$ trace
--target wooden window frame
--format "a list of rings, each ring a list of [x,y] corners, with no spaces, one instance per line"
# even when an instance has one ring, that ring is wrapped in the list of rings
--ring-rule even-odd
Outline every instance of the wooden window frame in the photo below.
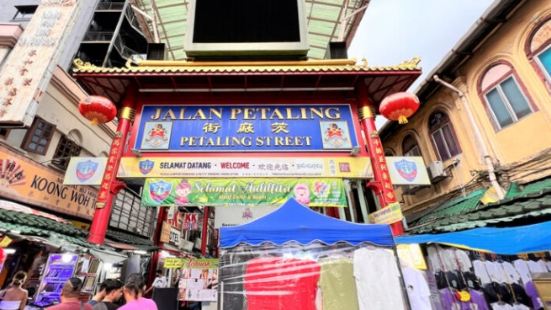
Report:
[[[50,123],[39,117],[35,117],[31,126],[26,132],[23,140],[21,145],[21,149],[31,153],[42,155],[46,155],[56,129],[55,125]],[[29,147],[30,143],[36,143],[32,141],[33,135],[34,137],[34,132],[38,129],[39,123],[43,123],[51,127],[49,136],[45,136],[47,142],[44,146],[44,152],[39,152]]]
[[[429,133],[434,150],[438,157],[441,161],[445,161],[455,157],[462,153],[462,150],[457,138],[453,125],[447,113],[439,110],[437,110],[432,112],[429,116]],[[438,131],[441,135],[444,143],[445,150],[449,156],[445,158],[441,154],[437,144],[434,136]],[[442,123],[431,126],[431,118],[437,113],[441,113],[446,117],[446,121]],[[453,142],[446,139],[443,128],[447,126],[448,127],[452,137]],[[452,154],[449,143],[454,143],[456,148],[459,152],[456,154]]]
[[[509,126],[513,125],[522,119],[532,114],[537,111],[533,106],[530,99],[527,95],[522,85],[516,76],[512,69],[511,71],[504,75],[500,78],[494,83],[489,86],[483,93],[483,97],[488,111],[491,117],[494,124],[497,128],[499,130],[506,128]],[[501,84],[510,79],[511,77],[525,100],[531,112],[519,118],[514,110],[512,105],[509,99],[503,91]],[[501,99],[505,104],[506,111],[508,112],[511,117],[513,121],[512,123],[504,126],[500,124],[494,111],[491,106],[487,96],[487,94],[496,89]]]
[[[63,134],[58,142],[58,143],[51,162],[51,165],[58,169],[65,171],[67,168],[70,158],[70,157],[74,156],[78,156],[83,149],[83,147],[79,145],[75,142],[64,135]],[[69,143],[73,144],[73,146],[69,146],[70,148],[74,148],[75,151],[78,147],[78,154],[74,154],[72,153],[68,156],[65,154],[58,154],[59,151],[60,153],[60,148],[62,147],[66,148],[64,144]],[[57,160],[62,160],[63,164],[64,162],[66,164],[62,165],[56,163]],[[64,155],[62,156],[59,155]]]
[[[402,152],[403,156],[422,156],[422,154],[421,149],[417,140],[412,134],[407,134],[402,140],[401,146],[402,148]],[[406,139],[412,139],[414,143],[415,144],[406,151],[404,147],[404,146]],[[413,150],[417,150],[418,151],[418,155],[412,154],[414,155],[411,154]]]

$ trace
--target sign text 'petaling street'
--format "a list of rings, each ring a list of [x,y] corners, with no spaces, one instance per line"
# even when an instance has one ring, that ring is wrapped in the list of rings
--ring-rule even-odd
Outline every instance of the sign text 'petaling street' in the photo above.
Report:
[[[214,106],[156,105],[143,105],[135,145],[135,149],[154,151],[207,152],[248,151],[348,151],[357,145],[351,108],[348,104],[336,104],[330,105],[319,104],[313,105]]]

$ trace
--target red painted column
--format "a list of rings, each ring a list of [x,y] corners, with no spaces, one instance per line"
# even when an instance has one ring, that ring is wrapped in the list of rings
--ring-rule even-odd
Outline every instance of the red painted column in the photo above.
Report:
[[[119,110],[118,124],[116,133],[111,145],[110,151],[106,168],[101,184],[96,203],[96,208],[90,229],[88,239],[90,243],[101,245],[104,243],[105,237],[109,222],[114,199],[119,190],[124,186],[124,183],[116,179],[117,172],[119,167],[120,161],[131,125],[135,115],[134,105],[135,103],[135,94],[133,89],[129,89],[123,103],[123,107]]]
[[[366,138],[366,145],[372,165],[373,173],[373,180],[366,185],[374,192],[382,209],[391,204],[396,202],[396,196],[390,178],[382,144],[375,124],[375,107],[367,95],[365,86],[359,86],[359,92],[360,108],[359,110],[360,122]],[[391,224],[392,235],[401,235],[405,232],[401,221]]]
[[[208,229],[209,211],[209,207],[203,207],[203,219],[201,235],[201,252],[203,256],[205,256],[207,252],[207,245]]]

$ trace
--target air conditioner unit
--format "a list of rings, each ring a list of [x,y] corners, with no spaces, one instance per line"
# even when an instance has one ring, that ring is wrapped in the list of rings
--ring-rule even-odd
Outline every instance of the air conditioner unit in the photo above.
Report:
[[[447,172],[444,168],[443,162],[441,161],[434,161],[429,164],[428,169],[429,175],[431,182],[435,183],[440,181],[448,177],[448,173]]]

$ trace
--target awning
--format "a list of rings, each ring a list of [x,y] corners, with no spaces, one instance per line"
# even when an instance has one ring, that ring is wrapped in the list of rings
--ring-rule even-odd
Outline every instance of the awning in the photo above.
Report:
[[[506,228],[492,228],[486,227],[456,232],[437,234],[425,234],[399,237],[395,238],[396,244],[436,243],[450,245],[458,247],[494,253],[504,255],[516,255],[520,253],[531,253],[536,252],[551,251],[551,221],[530,225]]]
[[[95,249],[90,249],[90,254],[100,259],[103,263],[107,263],[114,264],[121,262],[127,259],[127,256],[112,251]]]
[[[344,221],[320,214],[300,204],[295,199],[289,199],[285,204],[275,211],[265,216],[246,224],[232,227],[221,227],[220,232],[220,244],[222,248],[230,248],[242,243],[253,245],[259,245],[265,242],[281,245],[287,242],[297,242],[301,244],[307,244],[317,241],[327,244],[333,244],[339,242],[346,242],[355,245],[366,242],[381,246],[393,246],[394,243],[389,225],[373,224],[358,224]]]

